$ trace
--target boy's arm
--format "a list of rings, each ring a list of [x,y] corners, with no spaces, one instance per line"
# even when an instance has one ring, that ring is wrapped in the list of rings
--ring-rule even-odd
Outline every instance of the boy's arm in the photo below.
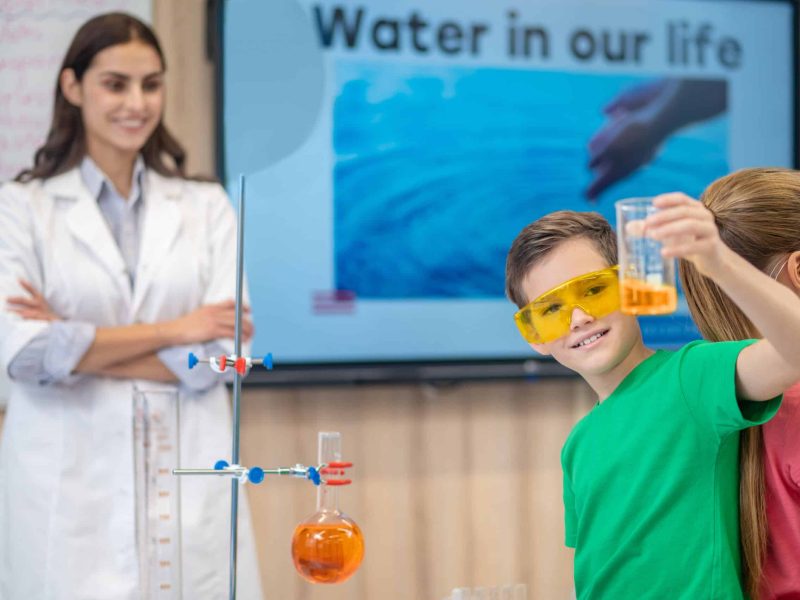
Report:
[[[657,196],[653,203],[661,210],[646,221],[648,235],[663,242],[663,255],[691,260],[702,274],[713,280],[737,305],[761,333],[764,339],[742,350],[737,361],[737,393],[743,399],[768,400],[782,393],[800,378],[800,298],[787,288],[760,271],[725,245],[720,238],[712,213],[699,202],[683,194],[676,193]]]

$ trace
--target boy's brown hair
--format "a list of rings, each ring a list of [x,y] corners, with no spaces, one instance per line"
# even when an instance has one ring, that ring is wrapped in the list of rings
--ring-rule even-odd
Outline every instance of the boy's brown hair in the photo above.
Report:
[[[524,279],[532,268],[559,245],[568,240],[584,238],[592,242],[610,266],[617,263],[617,242],[615,233],[608,221],[597,212],[580,212],[568,210],[563,210],[548,214],[527,225],[518,235],[514,241],[508,254],[506,264],[506,296],[520,308],[524,307],[530,301],[523,290]]]

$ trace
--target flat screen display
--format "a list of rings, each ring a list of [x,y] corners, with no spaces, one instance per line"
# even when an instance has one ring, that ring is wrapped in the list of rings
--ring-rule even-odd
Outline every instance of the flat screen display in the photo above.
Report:
[[[615,200],[679,190],[696,197],[712,180],[743,167],[795,165],[795,6],[793,2],[665,0],[515,0],[505,3],[470,0],[341,0],[337,1],[239,0],[224,3],[222,24],[220,141],[222,174],[234,202],[240,172],[247,176],[245,257],[256,330],[254,354],[272,352],[277,366],[307,365],[519,361],[534,356],[512,323],[516,308],[504,297],[504,265],[511,241],[526,224],[555,209],[596,210],[613,222]],[[698,337],[683,299],[674,315],[640,319],[647,343],[655,347],[674,347]]]

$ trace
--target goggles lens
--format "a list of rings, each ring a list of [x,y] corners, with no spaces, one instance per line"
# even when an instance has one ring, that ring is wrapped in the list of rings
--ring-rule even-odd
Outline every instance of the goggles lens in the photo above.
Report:
[[[620,309],[619,283],[617,274],[618,265],[573,278],[546,292],[515,313],[514,318],[517,326],[524,339],[530,343],[546,343],[555,340],[569,333],[573,309],[577,307],[594,318],[601,318]]]

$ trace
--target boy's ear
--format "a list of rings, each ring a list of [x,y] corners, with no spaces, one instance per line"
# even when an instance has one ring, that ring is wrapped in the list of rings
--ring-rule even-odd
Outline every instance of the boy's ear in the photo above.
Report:
[[[541,344],[529,343],[532,349],[543,356],[548,356],[552,354],[548,349],[546,344]]]
[[[789,258],[787,264],[787,272],[791,283],[796,293],[800,294],[800,250],[799,250],[792,253]]]

